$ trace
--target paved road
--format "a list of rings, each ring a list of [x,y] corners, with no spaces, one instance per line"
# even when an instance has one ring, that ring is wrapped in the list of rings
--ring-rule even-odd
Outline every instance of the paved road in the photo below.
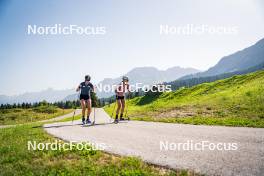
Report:
[[[105,112],[101,109],[96,109],[96,120],[99,125],[85,127],[78,125],[80,121],[75,121],[73,125],[69,122],[50,124],[44,126],[47,132],[64,140],[69,141],[87,141],[99,144],[104,143],[107,147],[105,151],[116,154],[130,156],[137,156],[148,162],[172,168],[176,168],[190,169],[208,175],[263,175],[264,171],[264,129],[256,128],[249,128],[210,126],[201,126],[178,124],[147,122],[134,121],[124,122],[117,124],[108,124],[111,120]],[[174,148],[177,143],[185,143],[189,141],[193,143],[199,143],[203,141],[208,141],[215,144],[220,143],[237,143],[237,150],[225,151],[215,150],[211,151],[206,147],[204,151],[183,150],[181,146],[179,151]],[[166,140],[171,146],[170,150],[160,150],[160,142],[166,143]]]
[[[62,120],[69,117],[72,117],[74,112],[73,112],[60,116],[50,119],[39,121],[37,122],[50,122]],[[3,128],[5,128],[17,126],[18,125],[0,125],[0,129]],[[75,114],[76,116],[80,114],[81,114],[81,109],[76,109]],[[20,125],[25,125],[23,124],[17,124]]]

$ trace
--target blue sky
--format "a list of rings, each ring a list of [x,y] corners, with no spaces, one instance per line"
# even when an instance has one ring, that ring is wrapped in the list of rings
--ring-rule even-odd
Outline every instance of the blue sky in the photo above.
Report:
[[[91,74],[93,82],[97,83],[104,78],[120,76],[135,67],[153,66],[163,70],[173,66],[190,67],[205,70],[217,63],[222,57],[249,46],[264,37],[264,3],[260,0],[224,0],[220,1],[206,0],[185,0],[180,1],[174,0],[102,0],[98,1],[80,0],[73,1],[67,0],[46,0],[41,1],[29,0],[25,1],[15,0],[0,0],[0,63],[1,77],[0,94],[14,95],[26,92],[43,90],[48,88],[65,89],[76,87],[86,73]],[[62,35],[44,36],[27,34],[27,25],[51,26],[55,24],[87,26],[106,26],[106,35],[96,36]],[[233,35],[212,35],[208,34],[187,36],[183,35],[160,35],[160,25],[180,26],[185,24],[220,26],[236,26],[239,34]]]

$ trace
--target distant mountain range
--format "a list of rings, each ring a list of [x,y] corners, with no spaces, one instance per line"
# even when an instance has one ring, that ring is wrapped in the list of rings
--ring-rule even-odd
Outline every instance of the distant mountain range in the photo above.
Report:
[[[211,77],[213,79],[218,79],[213,76],[222,75],[220,76],[224,77],[238,73],[239,74],[248,72],[264,67],[258,67],[263,65],[264,61],[264,38],[255,44],[251,46],[240,51],[234,53],[228,56],[223,57],[217,64],[206,71],[200,73],[198,69],[189,68],[173,67],[166,70],[159,70],[154,67],[138,67],[133,69],[124,75],[128,76],[130,80],[130,85],[138,82],[144,84],[152,84],[166,82],[171,82],[177,80],[185,80],[195,78]],[[0,104],[9,103],[34,102],[45,100],[49,102],[72,100],[77,100],[77,95],[73,89],[63,90],[58,90],[49,89],[39,92],[24,93],[20,95],[14,96],[10,96],[0,95]],[[105,85],[111,85],[120,83],[122,75],[120,77],[114,78],[107,78],[98,83],[100,84]],[[96,92],[99,98],[111,96],[113,94],[102,92]],[[221,74],[225,74],[224,76]],[[175,83],[179,84],[178,82]]]
[[[192,78],[205,77],[219,75],[225,73],[234,72],[242,70],[245,70],[263,63],[264,61],[264,39],[262,39],[253,45],[240,51],[234,53],[228,56],[223,57],[217,64],[206,71],[197,73],[195,74],[188,75],[181,78],[179,79],[188,79]]]
[[[213,82],[217,80],[226,79],[224,78],[229,78],[236,75],[242,75],[254,72],[261,70],[264,70],[264,62],[262,63],[244,70],[240,70],[233,72],[222,73],[222,74],[211,76],[198,77],[194,77],[186,79],[180,79],[170,82],[164,84],[171,85],[172,90],[177,90],[183,87],[191,87],[199,84]]]
[[[179,78],[187,74],[193,74],[199,72],[199,70],[192,68],[186,68],[176,67],[172,67],[166,70],[158,70],[157,68],[153,67],[138,67],[133,69],[124,75],[128,76],[131,84],[133,84],[139,82],[146,84],[160,83],[171,80],[171,81]],[[110,78],[105,79],[98,83],[107,84],[116,84],[120,82],[122,76],[120,76],[120,77],[112,79]]]
[[[26,102],[30,103],[37,102],[44,100],[51,102],[59,101],[63,99],[67,96],[74,93],[74,89],[59,90],[55,90],[50,88],[48,89],[43,91],[37,92],[30,92],[18,95],[12,96],[0,95],[0,104],[11,103],[19,103]]]
[[[173,67],[163,71],[153,67],[139,67],[133,69],[126,74],[129,78],[131,84],[138,82],[145,84],[151,84],[158,83],[166,81],[171,81],[188,74],[197,73],[199,70],[188,68]],[[33,92],[25,93],[20,95],[12,96],[0,95],[0,104],[11,103],[34,102],[38,102],[44,100],[51,102],[59,101],[76,100],[78,96],[74,89],[60,90],[47,89],[43,91],[37,92]],[[99,83],[103,85],[110,84],[108,85],[118,84],[121,80],[121,76],[113,79],[109,78],[105,79]],[[113,94],[102,92],[97,92],[97,95],[99,98],[111,96]]]
[[[149,85],[166,82],[172,81],[181,77],[185,75],[192,74],[199,72],[199,70],[192,68],[171,67],[166,70],[160,70],[154,67],[138,67],[133,69],[124,75],[128,76],[130,84],[142,83],[143,84]],[[120,83],[122,78],[122,76],[115,78],[107,78],[98,83],[100,84],[105,85],[115,85]],[[103,92],[97,92],[97,95],[99,98],[108,97],[114,94]]]

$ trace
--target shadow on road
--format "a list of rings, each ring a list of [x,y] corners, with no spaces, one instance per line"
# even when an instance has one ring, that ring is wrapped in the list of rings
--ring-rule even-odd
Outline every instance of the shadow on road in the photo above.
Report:
[[[91,127],[105,125],[118,125],[113,122],[108,122],[110,123],[98,123],[86,125],[82,125],[81,123],[79,124],[66,124],[62,125],[64,124],[61,125],[57,124],[59,125],[45,126],[35,126],[31,128],[43,128],[41,127],[46,128],[57,128],[71,126],[76,126],[87,127]],[[121,123],[128,123],[128,121],[121,121],[123,122],[118,122]]]

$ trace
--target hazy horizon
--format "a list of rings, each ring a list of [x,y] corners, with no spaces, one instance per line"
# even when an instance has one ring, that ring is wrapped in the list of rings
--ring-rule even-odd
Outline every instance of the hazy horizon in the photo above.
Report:
[[[252,45],[264,37],[264,3],[260,0],[231,1],[227,0],[221,1],[200,0],[196,1],[176,1],[170,0],[165,2],[158,0],[151,1],[147,0],[125,1],[102,1],[98,2],[78,0],[66,3],[60,0],[56,1],[48,0],[44,2],[30,0],[26,2],[2,0],[0,4],[0,60],[1,78],[0,95],[15,95],[27,92],[37,92],[50,88],[59,90],[75,88],[78,83],[83,80],[84,74],[91,74],[93,83],[97,83],[105,78],[113,78],[118,77],[136,67],[154,67],[161,70],[176,66],[193,68],[201,70],[206,70],[214,65],[223,57],[243,49]],[[88,36],[78,35],[27,35],[28,25],[47,26],[54,26],[55,24],[68,25],[90,26],[95,27],[101,26],[105,27],[106,35],[92,35]],[[232,34],[202,34],[182,35],[160,35],[160,25],[168,25],[173,27],[186,26],[190,24],[200,26],[204,25],[216,27],[223,26],[229,28],[234,26],[238,33]]]
[[[16,96],[28,93],[34,93],[50,90],[58,91],[65,90],[70,90],[74,89],[75,90],[77,85],[72,86],[74,87],[70,87],[59,89],[58,87],[58,89],[51,87],[47,87],[43,89],[32,91],[27,91],[18,93],[10,94],[0,94],[1,97],[1,95],[8,96]],[[133,68],[125,73],[119,75],[115,77],[109,78],[111,77],[106,77],[101,80],[98,81],[100,82],[95,82],[91,81],[92,83],[97,84],[105,79],[114,79],[126,74],[128,72],[136,68],[143,68],[152,67],[158,69],[160,71],[164,71],[171,68],[176,67],[184,68],[188,69],[186,68],[192,68],[190,67],[185,67],[175,66],[169,67],[165,69],[160,69],[156,67],[150,66],[143,66],[141,67],[137,67]],[[204,70],[198,70],[201,71],[206,71]],[[195,69],[197,68],[193,68],[191,69]],[[84,81],[82,80],[84,79],[80,80],[80,81]]]

